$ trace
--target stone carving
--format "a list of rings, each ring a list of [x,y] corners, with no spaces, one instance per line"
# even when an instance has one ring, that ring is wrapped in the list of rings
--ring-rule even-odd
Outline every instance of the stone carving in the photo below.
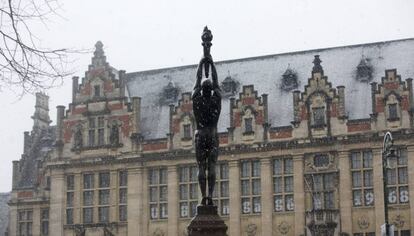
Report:
[[[230,72],[229,71],[229,75],[223,80],[221,84],[222,96],[225,97],[229,97],[234,96],[237,92],[239,88],[240,83],[230,76]]]
[[[396,228],[402,228],[404,226],[405,222],[405,217],[399,214],[397,215],[394,217],[393,217],[392,222],[393,226],[394,224]]]
[[[282,221],[277,227],[278,231],[283,235],[285,235],[290,231],[291,225],[289,225],[286,221]]]
[[[116,120],[114,120],[111,125],[110,128],[110,133],[109,140],[111,145],[118,145],[119,143],[119,126],[120,126]]]
[[[197,71],[197,79],[192,93],[193,111],[196,123],[195,142],[196,157],[199,171],[198,172],[198,179],[202,197],[201,205],[213,205],[212,197],[214,189],[216,177],[215,168],[218,155],[218,147],[219,143],[217,129],[217,125],[221,110],[221,95],[215,66],[210,53],[211,42],[212,38],[211,31],[205,26],[202,36],[204,51],[204,55],[199,64]],[[209,69],[210,67],[212,71],[212,82],[208,79]],[[206,193],[206,182],[208,182],[208,196]],[[204,71],[205,79],[202,81],[204,67]]]
[[[165,232],[161,229],[160,228],[156,228],[153,233],[152,235],[155,236],[165,236]]]
[[[83,140],[82,129],[82,125],[81,124],[77,125],[77,126],[75,130],[74,139],[74,149],[79,149],[83,147]]]
[[[364,230],[368,228],[370,224],[368,217],[364,216],[361,216],[357,221],[358,225],[360,229]]]
[[[248,236],[255,236],[257,232],[257,225],[255,224],[249,224],[248,226],[247,224],[245,231],[247,235]]]

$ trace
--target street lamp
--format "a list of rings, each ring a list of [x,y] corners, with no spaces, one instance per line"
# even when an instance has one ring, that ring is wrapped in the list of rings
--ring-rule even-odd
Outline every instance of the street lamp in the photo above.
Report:
[[[390,231],[390,227],[388,217],[388,201],[387,180],[387,169],[394,168],[397,161],[397,157],[393,143],[393,139],[391,133],[387,132],[384,137],[382,155],[383,180],[384,196],[384,207],[385,229],[385,235],[388,236],[393,235]]]

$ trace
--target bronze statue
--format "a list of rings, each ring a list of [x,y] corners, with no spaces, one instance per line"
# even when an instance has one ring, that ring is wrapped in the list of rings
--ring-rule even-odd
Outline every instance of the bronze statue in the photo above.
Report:
[[[218,82],[216,69],[210,53],[211,41],[213,37],[210,30],[206,26],[203,31],[202,38],[204,50],[204,55],[198,65],[196,82],[192,93],[193,109],[196,123],[195,140],[196,156],[198,167],[198,179],[202,197],[201,205],[213,205],[212,197],[214,189],[216,177],[215,169],[218,156],[218,149],[219,143],[217,129],[217,124],[219,119],[221,108],[221,96]],[[209,70],[211,66],[211,72],[212,82],[209,78]],[[206,193],[207,181],[208,183],[208,196]],[[203,66],[205,78],[203,80]]]

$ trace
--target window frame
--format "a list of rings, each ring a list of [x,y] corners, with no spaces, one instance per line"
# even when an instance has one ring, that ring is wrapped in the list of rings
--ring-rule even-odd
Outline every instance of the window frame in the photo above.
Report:
[[[161,220],[168,219],[168,168],[165,166],[159,166],[157,167],[151,167],[148,171],[148,193],[149,195],[148,199],[149,211],[149,216],[150,220]],[[165,192],[166,197],[163,199],[161,196],[161,190],[166,188],[166,194]],[[162,171],[165,171],[165,178],[163,183],[161,180],[161,175]],[[153,188],[156,190],[156,195],[154,199],[151,196]],[[156,174],[155,178],[156,178],[155,182],[152,181],[152,174]],[[156,215],[153,217],[153,209],[157,210],[156,211]],[[162,213],[164,209],[164,214]]]
[[[351,178],[351,186],[353,207],[374,207],[375,203],[374,187],[373,180],[374,182],[373,171],[373,155],[372,150],[368,149],[364,149],[362,150],[354,150],[350,152],[349,157],[350,168]],[[366,179],[367,173],[371,173],[371,177],[370,182],[372,184],[366,185]],[[366,165],[365,158],[369,152],[370,158],[369,165]],[[367,203],[368,199],[368,194],[371,194],[373,200],[369,203]],[[360,184],[356,185],[355,181],[358,175],[359,177],[359,183]],[[356,193],[360,192],[359,193],[359,199],[358,201]]]
[[[295,208],[294,201],[294,185],[293,164],[293,158],[289,156],[284,157],[274,157],[272,160],[272,170],[273,204],[273,211],[277,213],[284,212],[294,212]],[[292,179],[292,186],[291,191],[287,191],[286,184],[286,179]],[[279,180],[280,178],[281,187],[281,191],[276,190],[276,179]],[[288,209],[287,199],[290,198],[293,204],[292,209]],[[287,169],[287,163],[288,161],[292,162],[291,165],[291,171]],[[280,172],[276,170],[276,165],[278,161],[280,164]],[[278,202],[275,200],[281,200],[281,206],[277,206]]]
[[[245,160],[240,160],[240,184],[241,192],[240,190],[241,206],[241,211],[242,215],[256,215],[261,214],[262,209],[261,198],[261,161],[258,159],[249,159]],[[248,165],[249,170],[247,170],[248,174],[244,174],[244,164]],[[247,183],[248,189],[246,193],[244,189],[243,191],[244,184],[242,183]],[[253,186],[258,183],[259,189],[256,194],[255,186]],[[256,170],[254,168],[256,164],[258,167],[258,174],[255,174]],[[247,204],[244,203],[248,203],[248,210],[246,210]]]
[[[179,190],[178,188],[179,194],[179,218],[183,219],[187,218],[188,219],[194,217],[196,213],[196,207],[199,201],[199,189],[198,178],[197,174],[198,168],[196,165],[184,165],[178,167],[178,182]],[[185,195],[184,199],[183,197],[182,189],[186,189]],[[185,206],[186,207],[186,211],[183,210]],[[194,193],[190,192],[194,189]],[[186,214],[183,214],[184,211]],[[185,178],[183,179],[183,175]]]

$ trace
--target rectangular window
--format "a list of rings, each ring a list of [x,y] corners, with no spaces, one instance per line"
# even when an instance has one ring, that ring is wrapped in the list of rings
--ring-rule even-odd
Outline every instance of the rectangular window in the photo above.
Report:
[[[373,181],[373,161],[372,153],[369,149],[365,151],[356,151],[351,153],[350,156],[351,173],[352,181],[353,203],[354,207],[365,206],[374,206]]]
[[[87,207],[89,208],[83,208],[83,223],[93,223],[93,208],[91,207]]]
[[[101,172],[103,173],[99,173],[99,187],[102,188],[108,188],[110,185],[110,176],[109,172]]]
[[[388,105],[389,113],[389,120],[395,120],[399,118],[398,115],[397,104],[390,104]]]
[[[149,192],[150,196],[149,199],[150,215],[151,219],[164,219],[168,218],[167,203],[168,194],[167,179],[167,168],[163,167],[153,168],[149,170]]]
[[[83,223],[93,223],[93,215],[94,195],[94,174],[90,173],[85,173],[87,174],[83,174],[83,195],[82,193],[83,199],[83,205],[84,207],[82,211],[83,221]],[[72,213],[73,215],[73,210]]]
[[[273,187],[274,207],[274,211],[278,212],[287,211],[294,211],[293,184],[293,159],[288,157],[285,158],[275,158],[273,161]]]
[[[183,124],[184,138],[186,139],[190,139],[192,137],[191,132],[192,134],[191,130],[192,132],[191,128],[191,124],[185,124],[184,126]]]
[[[68,175],[66,178],[66,184],[67,190],[74,190],[74,175]]]
[[[323,107],[319,107],[317,108],[312,108],[313,116],[313,126],[317,126],[316,127],[320,126],[324,126],[325,124],[325,108]]]
[[[33,216],[33,212],[31,209],[28,209],[24,210],[19,210],[18,213],[18,232],[20,236],[31,236],[32,234]]]
[[[94,174],[88,173],[89,174],[84,174],[83,177],[83,188],[86,189],[93,189],[94,185]]]
[[[99,97],[100,95],[100,86],[99,85],[95,85],[94,88],[94,95],[95,97]]]
[[[401,148],[396,151],[397,158],[390,166],[394,168],[387,168],[387,186],[388,200],[389,204],[407,204],[409,201],[408,177],[407,154],[407,149]]]
[[[184,166],[179,168],[179,192],[180,190],[179,197],[180,195],[179,204],[179,213],[181,218],[190,218],[194,216],[196,212],[196,207],[198,203],[198,179],[197,174],[198,168],[194,165],[189,166]]]
[[[260,173],[261,175],[260,160],[249,160],[247,161],[241,161],[241,192],[242,214],[261,213],[261,184]]]
[[[100,207],[98,208],[99,218],[99,222],[104,222],[102,223],[109,222],[109,207]]]
[[[244,119],[245,123],[245,133],[252,133],[253,131],[253,126],[252,122],[253,122],[252,118],[246,118]]]
[[[306,174],[305,179],[306,185],[308,186],[307,190],[311,195],[313,199],[312,204],[312,208],[317,210],[322,209],[336,209],[335,198],[335,194],[337,185],[336,183],[337,173],[320,173],[316,174]]]
[[[98,180],[98,191],[97,189],[98,197],[98,221],[103,223],[108,222],[109,222],[109,208],[111,203],[110,200],[110,176],[111,178],[110,172],[100,172],[98,175],[99,179]]]
[[[127,194],[128,172],[125,170],[120,170],[118,174],[119,191],[118,210],[119,217],[119,221],[127,221]]]
[[[40,223],[41,231],[41,236],[48,236],[49,234],[49,210],[48,208],[46,209],[41,209],[41,219]]]
[[[74,202],[75,186],[74,175],[67,175],[66,178],[66,224],[73,224],[73,212]]]
[[[216,182],[215,189],[213,195],[213,200],[218,209],[220,215],[223,216],[229,215],[229,186],[228,171],[229,171],[227,163],[218,163],[216,166]]]

